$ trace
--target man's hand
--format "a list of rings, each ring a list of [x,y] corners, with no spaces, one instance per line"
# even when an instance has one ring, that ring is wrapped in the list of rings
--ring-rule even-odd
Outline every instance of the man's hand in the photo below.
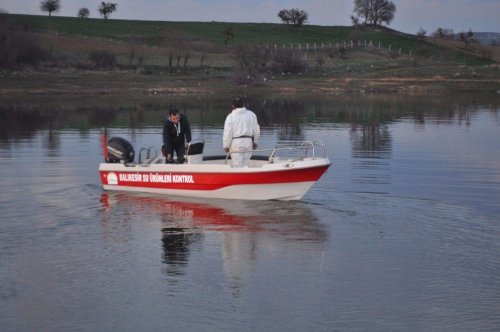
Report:
[[[255,143],[253,143],[253,150],[257,149],[258,145]]]
[[[230,149],[228,148],[224,148],[224,152],[227,153],[229,153]]]

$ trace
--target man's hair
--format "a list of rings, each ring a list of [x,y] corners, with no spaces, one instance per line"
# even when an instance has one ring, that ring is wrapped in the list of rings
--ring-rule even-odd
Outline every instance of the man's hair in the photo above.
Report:
[[[174,108],[175,109],[170,109],[169,112],[169,116],[175,115],[179,114],[179,111],[178,110]]]
[[[234,108],[240,108],[244,106],[244,98],[240,96],[241,97],[238,97],[234,98],[232,103]]]

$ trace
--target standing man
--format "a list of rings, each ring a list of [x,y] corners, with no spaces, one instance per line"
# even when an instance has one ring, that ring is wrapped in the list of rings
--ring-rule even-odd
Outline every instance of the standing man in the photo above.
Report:
[[[186,144],[190,143],[191,139],[191,129],[187,118],[184,114],[180,114],[177,109],[171,109],[169,112],[169,118],[165,121],[163,129],[163,146],[162,151],[166,158],[166,163],[170,163],[173,162],[173,156],[175,151],[179,163],[184,163],[185,158]]]
[[[256,150],[260,134],[260,128],[255,114],[244,107],[244,100],[242,97],[238,97],[233,100],[232,104],[233,110],[226,118],[224,126],[223,141],[223,147],[225,152],[227,153],[231,152],[232,165],[236,167],[242,167],[247,166],[252,155],[251,150]]]

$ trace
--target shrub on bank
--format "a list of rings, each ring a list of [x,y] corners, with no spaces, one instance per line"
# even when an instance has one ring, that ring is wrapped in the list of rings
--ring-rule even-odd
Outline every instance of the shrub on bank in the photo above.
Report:
[[[89,59],[96,69],[113,69],[115,68],[117,64],[117,60],[115,54],[105,50],[101,50],[99,51],[95,51],[89,54]]]
[[[284,73],[289,74],[295,74],[302,73],[306,70],[308,65],[306,61],[299,59],[299,57],[290,50],[277,51],[273,56],[272,62],[270,66],[270,69],[273,74],[280,74]]]
[[[20,31],[6,23],[4,19],[0,14],[0,68],[9,69],[14,69],[26,65],[35,66],[48,57],[46,51],[38,45],[36,38],[31,33]]]

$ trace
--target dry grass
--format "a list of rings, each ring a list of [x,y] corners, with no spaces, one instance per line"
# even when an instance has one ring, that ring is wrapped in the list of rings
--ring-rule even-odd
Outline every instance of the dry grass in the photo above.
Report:
[[[104,50],[111,52],[118,56],[131,54],[130,53],[133,48],[138,54],[143,54],[146,56],[159,56],[165,51],[160,48],[150,47],[139,45],[133,45],[117,41],[83,37],[79,36],[71,36],[56,34],[38,33],[37,37],[43,47],[68,55],[75,54],[89,54],[95,51]]]
[[[496,45],[484,45],[476,43],[470,43],[466,50],[464,47],[465,46],[464,42],[457,40],[444,38],[426,37],[425,40],[431,43],[455,50],[459,50],[467,52],[473,54],[482,58],[490,59],[496,62],[500,62],[500,46]]]

